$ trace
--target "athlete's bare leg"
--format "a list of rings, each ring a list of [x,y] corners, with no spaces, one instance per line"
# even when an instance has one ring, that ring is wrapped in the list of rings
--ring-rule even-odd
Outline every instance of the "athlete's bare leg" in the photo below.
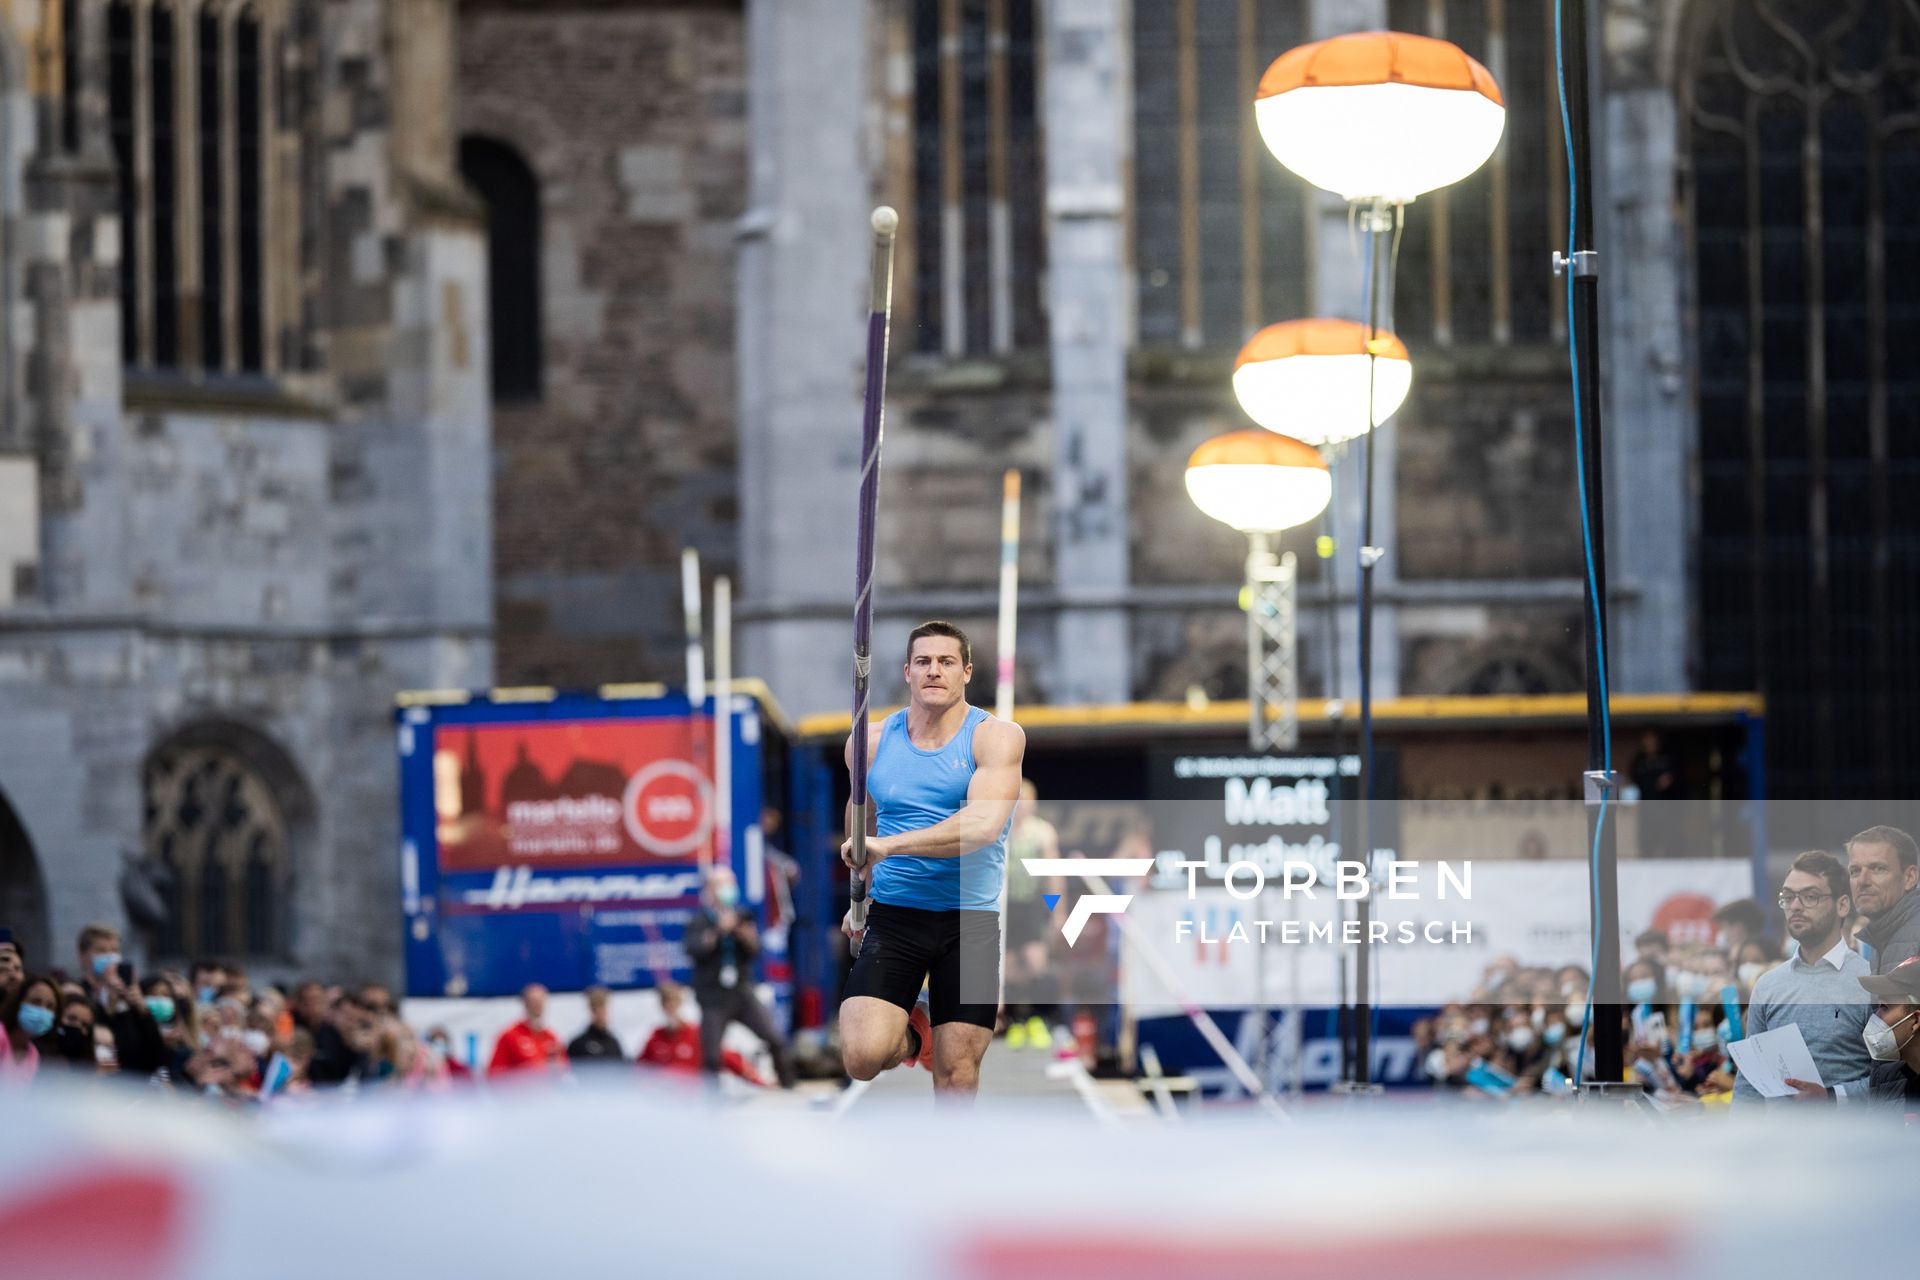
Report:
[[[978,1091],[980,1065],[993,1037],[993,1029],[960,1022],[949,1022],[934,1027],[933,1070],[936,1091],[943,1101],[970,1103]]]
[[[907,1033],[909,1013],[886,1000],[869,996],[852,996],[843,1001],[838,1015],[843,1066],[853,1080],[867,1081],[905,1060],[913,1047]]]

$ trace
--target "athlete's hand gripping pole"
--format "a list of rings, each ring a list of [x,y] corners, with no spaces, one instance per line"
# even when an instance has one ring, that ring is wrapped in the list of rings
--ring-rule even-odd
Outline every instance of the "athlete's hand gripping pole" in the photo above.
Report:
[[[851,900],[848,921],[854,953],[858,952],[867,917],[866,844],[870,805],[867,792],[868,712],[876,524],[890,322],[894,243],[899,221],[897,212],[887,205],[875,209],[870,220],[873,231],[861,467],[856,548],[856,592],[854,618],[854,669],[850,785],[851,837],[855,870],[850,886]]]

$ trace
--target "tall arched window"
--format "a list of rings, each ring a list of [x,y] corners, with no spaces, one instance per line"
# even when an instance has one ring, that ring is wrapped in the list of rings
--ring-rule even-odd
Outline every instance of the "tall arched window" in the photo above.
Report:
[[[915,0],[908,10],[914,54],[913,135],[914,181],[910,231],[914,238],[914,308],[918,350],[955,356],[986,356],[1045,345],[1046,335],[1041,308],[1043,230],[1040,109],[1037,93],[1038,11],[1034,0]]]
[[[196,373],[262,373],[267,371],[266,142],[263,105],[269,92],[266,32],[257,5],[220,5],[208,0],[111,0],[107,17],[108,125],[119,190],[121,233],[120,269],[123,359],[135,368]],[[83,27],[68,25],[64,57],[70,76],[84,75]],[[77,86],[70,86],[72,129],[77,140]],[[187,189],[180,184],[189,172],[199,176]]]
[[[145,841],[147,855],[166,870],[168,920],[153,939],[156,954],[169,958],[213,955],[275,959],[289,956],[291,853],[286,798],[240,750],[209,732],[182,734],[152,753],[145,768]]]
[[[1702,0],[1694,8],[1686,96],[1698,313],[1701,683],[1708,688],[1757,688],[1767,696],[1770,731],[1769,790],[1778,795],[1879,796],[1920,770],[1920,685],[1909,658],[1920,646],[1920,507],[1908,497],[1920,481],[1920,370],[1909,357],[1920,335],[1920,87],[1920,15],[1903,0]]]
[[[1271,60],[1308,37],[1306,6],[1282,0],[1168,0],[1133,4],[1133,214],[1140,345],[1148,347],[1184,346],[1233,352],[1261,325],[1308,314],[1310,288],[1306,248],[1308,199],[1305,185],[1274,162],[1258,136],[1251,104],[1261,75]]]
[[[511,146],[488,137],[468,136],[459,144],[462,177],[479,193],[487,206],[489,222],[489,317],[492,346],[492,391],[497,402],[538,400],[542,385],[541,297],[539,263],[541,228],[540,192],[537,179],[521,155]]]

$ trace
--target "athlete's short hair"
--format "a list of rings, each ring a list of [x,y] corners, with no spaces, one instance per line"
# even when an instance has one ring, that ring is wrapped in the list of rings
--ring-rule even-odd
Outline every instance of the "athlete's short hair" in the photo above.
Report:
[[[971,644],[964,632],[954,624],[941,620],[929,620],[914,628],[908,636],[907,661],[911,663],[914,644],[922,637],[942,637],[954,639],[960,644],[963,665],[972,666]]]

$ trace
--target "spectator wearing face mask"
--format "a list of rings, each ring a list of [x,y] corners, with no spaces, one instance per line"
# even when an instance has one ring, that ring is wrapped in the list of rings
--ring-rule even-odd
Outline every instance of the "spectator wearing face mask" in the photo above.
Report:
[[[1885,1078],[1876,1073],[1873,1088],[1873,1099],[1902,1105],[1909,1115],[1920,1109],[1920,958],[1911,958],[1882,975],[1861,976],[1858,984],[1877,1001],[1862,1032],[1863,1041],[1877,1068],[1890,1068]]]
[[[752,989],[752,968],[761,943],[753,916],[740,909],[738,887],[730,868],[716,867],[709,875],[701,907],[687,926],[683,942],[693,966],[693,989],[701,1009],[702,1067],[712,1076],[722,1069],[721,1045],[727,1025],[736,1020],[764,1042],[772,1054],[782,1088],[791,1088],[796,1078],[788,1046]]]
[[[1874,976],[1883,976],[1920,952],[1920,851],[1910,833],[1885,825],[1871,827],[1850,839],[1847,848],[1851,890],[1856,910],[1868,919],[1857,935]],[[1873,1090],[1876,1097],[1889,1097],[1901,1087],[1898,1064],[1878,1061],[1873,1068]]]
[[[1544,1025],[1544,1014],[1536,1027],[1532,1012],[1524,1007],[1513,1007],[1505,1016],[1500,1033],[1500,1045],[1507,1057],[1511,1073],[1522,1080],[1537,1083],[1543,1073],[1546,1051],[1539,1032]]]
[[[52,1033],[39,1042],[42,1071],[56,1067],[71,1071],[92,1072],[95,1066],[93,1030],[95,1023],[95,1006],[85,995],[69,995],[63,997]]]
[[[226,981],[226,969],[219,961],[203,958],[194,962],[189,972],[189,977],[194,993],[194,1002],[201,1006],[210,1006],[218,1000]]]
[[[51,1035],[57,1019],[58,989],[52,980],[44,977],[23,975],[22,979],[0,1003],[0,1086],[29,1082],[37,1073],[41,1055],[38,1043]]]
[[[1734,975],[1741,991],[1750,994],[1759,977],[1780,962],[1780,954],[1764,939],[1755,939],[1744,943],[1734,958]],[[1847,940],[1843,922],[1843,941]]]
[[[1652,961],[1640,959],[1630,964],[1623,975],[1623,989],[1628,1003],[1634,1006],[1644,1006],[1650,1009],[1666,1005],[1670,999],[1663,969]]]
[[[450,1083],[460,1083],[469,1080],[473,1074],[471,1068],[455,1054],[451,1034],[444,1026],[434,1026],[428,1030],[425,1039],[428,1054],[443,1064],[446,1078]]]
[[[496,1044],[487,1072],[489,1077],[551,1073],[558,1070],[563,1060],[562,1044],[544,1022],[548,993],[544,986],[534,983],[526,986],[521,993],[524,1017],[503,1032]]]
[[[176,1083],[184,1081],[186,1065],[198,1047],[197,1011],[191,1001],[181,1001],[174,983],[165,975],[147,977],[140,985],[146,1007],[159,1029],[168,1054],[167,1061],[163,1068],[169,1081]]]
[[[147,1008],[143,994],[133,980],[131,966],[123,961],[120,932],[110,925],[94,924],[82,928],[76,943],[81,979],[96,1007],[95,1021],[105,1023],[113,1033],[119,1067],[132,1074],[148,1076],[168,1065],[169,1056],[162,1034]]]
[[[1683,1024],[1681,1040],[1670,1062],[1676,1078],[1685,1091],[1700,1095],[1717,1095],[1731,1092],[1733,1081],[1725,1072],[1726,1059],[1723,1044],[1724,1015],[1718,1002],[1692,1007],[1690,1024]]]
[[[1789,1079],[1796,1092],[1790,1101],[1815,1102],[1867,1098],[1872,1065],[1861,1036],[1869,1011],[1858,995],[1858,979],[1869,974],[1866,961],[1844,943],[1843,922],[1851,911],[1847,872],[1837,858],[1820,850],[1798,855],[1783,882],[1779,900],[1789,936],[1800,944],[1791,959],[1759,976],[1745,1020],[1749,1037],[1790,1023],[1798,1026],[1823,1081],[1834,1082],[1829,1086]],[[1743,1078],[1735,1083],[1736,1106],[1758,1106],[1763,1096]]]

